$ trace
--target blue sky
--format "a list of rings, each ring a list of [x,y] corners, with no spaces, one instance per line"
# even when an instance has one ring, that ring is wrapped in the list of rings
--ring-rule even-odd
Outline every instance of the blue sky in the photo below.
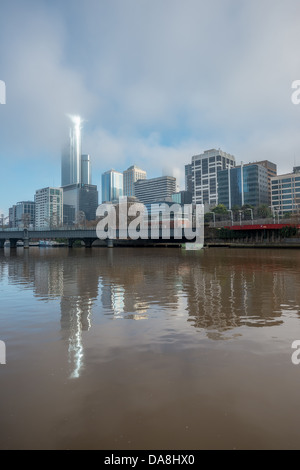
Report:
[[[300,4],[299,0],[167,0],[19,0],[0,0],[0,79],[5,81],[7,89],[6,105],[0,105],[0,158],[1,162],[0,213],[18,201],[33,198],[36,189],[51,185],[60,185],[60,156],[62,143],[68,134],[68,114],[80,114],[85,121],[83,131],[83,152],[91,154],[93,166],[93,183],[100,187],[101,173],[111,168],[122,171],[134,163],[145,169],[150,177],[168,174],[176,176],[182,189],[184,185],[184,165],[190,161],[191,156],[209,148],[220,148],[234,155],[238,163],[268,159],[277,163],[280,174],[290,171],[295,162],[300,165],[300,107],[291,103],[292,82],[300,78]]]

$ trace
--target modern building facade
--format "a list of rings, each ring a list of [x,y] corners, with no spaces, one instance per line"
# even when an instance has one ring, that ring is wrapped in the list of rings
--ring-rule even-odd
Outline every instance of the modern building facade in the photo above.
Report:
[[[192,167],[192,186],[193,204],[203,204],[207,206],[219,204],[218,197],[218,183],[217,176],[219,171],[234,167],[235,167],[235,157],[219,149],[205,150],[202,154],[193,156],[191,165]],[[185,170],[189,172],[189,169]]]
[[[188,192],[193,193],[193,179],[192,164],[188,164],[186,165],[185,166],[185,190]]]
[[[300,205],[300,168],[294,166],[293,173],[281,175],[271,178],[272,196],[271,204],[273,211],[277,211],[280,215],[284,215],[286,213],[299,213]]]
[[[34,228],[35,224],[35,202],[31,201],[21,201],[9,208],[9,226],[12,228]]]
[[[34,227],[35,225],[35,202],[31,201],[21,201],[16,204],[16,227],[23,228]]]
[[[102,203],[109,202],[118,202],[119,198],[123,196],[123,173],[121,173],[112,169],[102,174]]]
[[[188,191],[178,191],[180,192],[173,193],[172,196],[172,201],[181,205],[187,204],[191,204],[192,202],[192,193]]]
[[[64,219],[70,223],[70,217],[72,217],[72,208],[74,209],[75,217],[73,220],[75,221],[84,214],[86,220],[96,220],[96,212],[98,205],[98,191],[96,185],[85,184],[81,183],[82,184],[77,184],[69,185],[63,188],[63,198],[64,204],[68,206],[67,211],[68,216]]]
[[[145,204],[157,202],[157,201],[172,200],[172,194],[176,192],[176,178],[169,176],[163,176],[161,177],[143,180],[139,180],[134,183],[134,187],[135,195],[139,201]]]
[[[75,207],[67,204],[63,204],[63,225],[66,226],[74,225],[76,222],[76,218]]]
[[[91,185],[92,184],[91,167],[91,159],[89,154],[85,154],[81,155],[81,180],[80,182],[87,185]]]
[[[138,180],[142,180],[147,178],[147,176],[146,171],[145,171],[134,165],[133,165],[123,172],[123,195],[126,196],[135,196],[134,189],[134,183]]]
[[[271,205],[271,178],[275,177],[277,174],[277,165],[267,160],[263,160],[265,161],[254,162],[256,163],[263,166],[267,169],[268,179],[268,204]]]
[[[62,155],[62,186],[65,210],[64,223],[71,224],[75,222],[79,217],[89,220],[95,220],[96,216],[96,211],[98,204],[98,194],[97,187],[91,184],[92,180],[91,165],[91,159],[90,154],[81,154],[81,119],[77,116],[71,117],[72,125],[70,129],[69,140]]]
[[[269,197],[268,186],[268,173],[266,167],[259,164],[247,164],[224,170],[218,171],[218,204],[224,204],[229,209],[235,206],[241,207],[246,204],[247,204],[257,207],[263,204],[268,204]]]
[[[63,192],[62,188],[47,187],[36,191],[35,196],[35,229],[44,228],[49,228],[56,227],[60,226],[63,222]]]
[[[13,206],[9,208],[9,227],[12,228],[16,228],[16,205],[13,205]]]
[[[77,116],[71,117],[72,123],[69,133],[69,141],[65,146],[62,153],[61,168],[61,187],[71,184],[82,183],[81,174],[81,119]]]

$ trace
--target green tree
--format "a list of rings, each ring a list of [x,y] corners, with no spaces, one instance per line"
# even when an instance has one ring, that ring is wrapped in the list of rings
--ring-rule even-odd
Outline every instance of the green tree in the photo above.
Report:
[[[244,204],[241,209],[243,211],[244,215],[244,219],[249,220],[253,217],[251,217],[254,213],[254,206],[253,206],[249,204]],[[252,214],[251,212],[252,210]]]
[[[251,209],[253,210],[254,208],[255,207],[249,204],[244,204],[241,209],[241,210],[245,211],[243,210]]]
[[[209,211],[208,213],[205,213],[204,218],[204,222],[206,222],[207,223],[212,221],[213,219],[213,213],[212,215]]]
[[[233,218],[236,222],[239,218],[239,212],[241,209],[241,207],[237,205],[234,205],[232,208],[233,216]]]
[[[265,218],[271,218],[272,216],[272,212],[268,206],[267,204],[261,204],[257,209],[257,217],[260,218],[264,219]]]
[[[224,204],[220,204],[218,205],[211,210],[213,212],[216,214],[226,215],[228,212],[228,211],[225,205]]]

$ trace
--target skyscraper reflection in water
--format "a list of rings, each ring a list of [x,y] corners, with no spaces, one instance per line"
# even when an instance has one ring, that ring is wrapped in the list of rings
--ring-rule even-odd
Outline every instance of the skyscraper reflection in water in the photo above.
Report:
[[[280,325],[284,320],[282,315],[287,305],[299,311],[300,297],[298,286],[298,258],[270,253],[267,259],[263,251],[251,251],[251,259],[247,250],[236,251],[234,257],[229,250],[218,250],[192,257],[177,250],[145,249],[129,249],[55,250],[39,251],[31,248],[29,255],[21,251],[0,256],[0,279],[7,275],[9,283],[19,284],[26,289],[32,289],[36,297],[43,301],[59,300],[62,339],[66,343],[71,377],[78,377],[84,366],[84,336],[92,327],[92,315],[100,322],[111,319],[127,319],[144,320],[161,316],[166,312],[182,317],[208,338],[218,340],[229,336],[230,332],[242,326],[259,327]]]

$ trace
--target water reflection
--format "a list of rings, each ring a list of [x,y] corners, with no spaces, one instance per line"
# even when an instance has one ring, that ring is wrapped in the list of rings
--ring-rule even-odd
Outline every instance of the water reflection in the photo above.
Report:
[[[70,257],[63,259],[60,268],[62,275],[62,290],[60,293],[61,324],[62,338],[68,342],[68,358],[72,369],[70,377],[75,378],[79,377],[83,364],[84,355],[83,338],[83,332],[89,330],[91,326],[92,307],[98,295],[98,277],[87,271],[86,266],[82,266],[80,260],[71,256],[72,262],[68,262]]]
[[[244,326],[253,327],[276,326],[283,322],[282,314],[288,310],[299,313],[299,274],[300,255],[298,251],[220,250],[209,250],[198,253],[185,253],[175,249],[103,249],[81,250],[50,249],[46,250],[30,249],[29,253],[21,249],[0,255],[0,281],[7,277],[8,282],[33,291],[37,299],[44,301],[59,300],[61,335],[67,345],[72,377],[78,377],[84,365],[84,333],[91,328],[93,313],[101,321],[112,319],[141,320],[156,318],[164,313],[186,317],[190,325],[204,333],[208,338],[216,340],[224,337],[227,332]]]
[[[189,270],[184,273],[183,280],[184,289],[187,293],[188,310],[192,324],[197,328],[206,330],[207,336],[217,339],[221,333],[227,330],[243,326],[254,327],[273,326],[282,324],[283,299],[289,299],[287,303],[290,309],[299,310],[299,254],[294,251],[294,257],[285,253],[246,250],[237,252],[223,251],[219,252],[215,251],[204,257],[199,265],[191,264]]]

